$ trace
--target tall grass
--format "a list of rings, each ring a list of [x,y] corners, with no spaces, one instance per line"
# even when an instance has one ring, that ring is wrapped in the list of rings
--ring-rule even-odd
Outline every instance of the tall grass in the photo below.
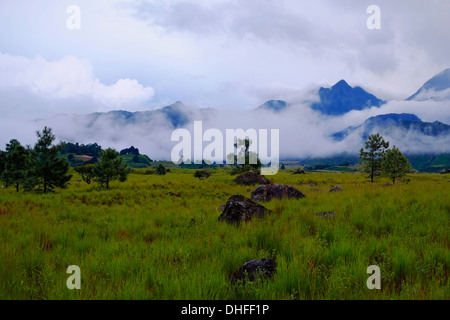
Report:
[[[272,215],[236,227],[218,221],[219,209],[233,193],[249,196],[254,187],[238,186],[224,169],[213,170],[210,178],[200,181],[189,170],[174,169],[165,176],[131,174],[125,183],[114,182],[108,191],[76,181],[80,178],[75,173],[69,188],[52,194],[15,193],[13,189],[0,189],[0,299],[449,299],[449,224],[450,218],[449,177],[444,175],[411,175],[392,186],[386,186],[387,179],[371,183],[362,175],[347,173],[313,173],[299,176],[283,172],[271,177],[272,182],[290,184],[306,194],[307,198],[296,200],[277,200],[262,204],[273,211]],[[232,285],[229,278],[245,261],[275,256],[278,269],[272,279]],[[374,264],[381,268],[381,290],[370,290],[366,288],[367,267]],[[78,265],[81,270],[81,290],[69,290],[66,285],[68,265]],[[320,218],[316,212],[336,212],[334,217]],[[341,185],[343,192],[329,192],[330,186]]]

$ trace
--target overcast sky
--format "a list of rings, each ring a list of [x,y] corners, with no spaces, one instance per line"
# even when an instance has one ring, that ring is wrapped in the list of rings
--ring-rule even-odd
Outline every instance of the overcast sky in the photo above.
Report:
[[[79,0],[62,1],[0,0],[0,108],[3,125],[8,117],[45,118],[60,113],[85,113],[123,109],[131,111],[155,109],[178,101],[199,108],[236,109],[249,110],[271,99],[294,100],[309,88],[331,85],[344,78],[352,86],[359,85],[383,99],[402,100],[414,93],[426,80],[450,66],[450,0],[419,1],[409,0],[372,1],[358,0],[316,0],[312,1],[284,0]],[[368,30],[366,22],[369,16],[366,9],[374,3],[381,8],[381,30]],[[69,30],[66,22],[71,15],[66,9],[72,4],[80,8],[80,29]]]
[[[0,5],[0,84],[3,88],[9,84],[43,94],[50,98],[83,97],[100,103],[96,106],[102,111],[122,107],[133,109],[154,108],[180,100],[199,107],[249,108],[261,104],[267,99],[283,97],[284,92],[293,91],[314,85],[331,85],[343,78],[352,85],[360,85],[381,96],[405,98],[413,93],[429,78],[449,66],[450,48],[449,22],[450,14],[450,0],[421,1],[401,0],[392,1],[330,0],[308,1],[284,0],[151,0],[143,1],[131,0],[61,1],[1,0]],[[369,4],[377,4],[381,10],[381,30],[369,30],[365,22],[370,15],[366,11]],[[66,25],[69,15],[66,10],[73,3],[80,8],[81,29],[69,30]],[[61,106],[64,112],[74,110]]]

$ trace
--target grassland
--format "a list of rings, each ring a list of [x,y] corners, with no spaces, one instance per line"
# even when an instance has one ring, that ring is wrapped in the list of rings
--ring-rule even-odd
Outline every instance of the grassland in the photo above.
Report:
[[[238,186],[224,169],[214,169],[209,179],[201,181],[193,177],[193,170],[173,169],[165,176],[131,174],[125,183],[114,182],[108,191],[79,181],[75,172],[68,190],[58,190],[53,194],[16,193],[12,188],[0,189],[0,299],[344,299],[449,299],[449,265],[450,179],[449,175],[429,174],[409,175],[394,185],[387,186],[384,178],[372,184],[363,175],[352,173],[313,173],[297,176],[283,171],[271,177],[272,182],[290,184],[306,194],[306,198],[297,200],[278,200],[263,204],[275,213],[263,219],[236,226],[218,222],[219,209],[233,193],[249,197],[253,187]],[[278,267],[273,279],[242,285],[231,285],[229,278],[245,261],[275,256]],[[69,290],[66,286],[68,265],[78,265],[81,270],[81,290]],[[368,290],[366,268],[377,264],[381,269],[381,290]],[[335,211],[335,217],[321,218],[315,214],[322,211]],[[341,185],[343,192],[329,192],[330,186]]]

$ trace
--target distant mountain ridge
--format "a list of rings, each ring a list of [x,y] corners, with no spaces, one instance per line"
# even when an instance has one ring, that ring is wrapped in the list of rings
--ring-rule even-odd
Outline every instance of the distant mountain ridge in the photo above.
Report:
[[[450,89],[450,68],[448,68],[433,77],[427,81],[425,83],[418,91],[405,100],[409,101],[414,100],[439,99],[438,100],[443,98],[438,96],[440,95],[436,95],[436,93],[440,94],[439,93],[445,90]],[[446,98],[450,98],[449,94]]]
[[[406,132],[419,134],[427,136],[440,137],[450,136],[450,125],[437,121],[431,123],[429,122],[424,122],[414,114],[402,113],[404,114],[390,114],[380,115],[367,119],[365,122],[358,126],[351,126],[339,132],[332,134],[332,138],[337,141],[341,141],[354,132],[358,132],[362,139],[367,140],[368,136],[374,133],[378,133],[386,135],[390,134],[394,130],[402,130]]]
[[[141,123],[146,122],[156,117],[160,117],[165,120],[174,128],[178,128],[183,126],[190,122],[191,120],[189,113],[185,105],[180,101],[178,101],[173,104],[156,110],[132,112],[121,110],[110,111],[105,113],[101,113],[99,112],[88,114],[89,122],[88,126],[93,126],[97,121],[101,121],[103,119],[113,120],[115,123],[125,125],[135,123]]]

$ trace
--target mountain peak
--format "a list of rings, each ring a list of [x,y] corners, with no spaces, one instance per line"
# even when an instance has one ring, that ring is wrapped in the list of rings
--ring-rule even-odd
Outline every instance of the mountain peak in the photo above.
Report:
[[[360,87],[351,87],[343,78],[330,88],[324,88],[322,87],[317,91],[321,102],[312,104],[312,109],[319,111],[323,114],[334,116],[342,115],[352,110],[362,110],[374,106],[379,107],[386,102],[384,102]]]
[[[288,105],[289,104],[285,101],[281,100],[269,100],[262,105],[257,108],[257,109],[261,109],[270,110],[276,112],[280,112],[284,110]]]
[[[181,101],[176,101],[176,102],[168,106],[164,107],[165,108],[181,108],[185,107],[184,103]]]
[[[332,89],[338,89],[351,88],[351,86],[343,79],[342,79],[336,83],[336,84],[332,86]]]
[[[405,100],[419,100],[434,99],[438,97],[429,96],[425,94],[427,91],[431,91],[438,92],[443,90],[450,89],[450,67],[437,74],[430,79],[414,94]]]

